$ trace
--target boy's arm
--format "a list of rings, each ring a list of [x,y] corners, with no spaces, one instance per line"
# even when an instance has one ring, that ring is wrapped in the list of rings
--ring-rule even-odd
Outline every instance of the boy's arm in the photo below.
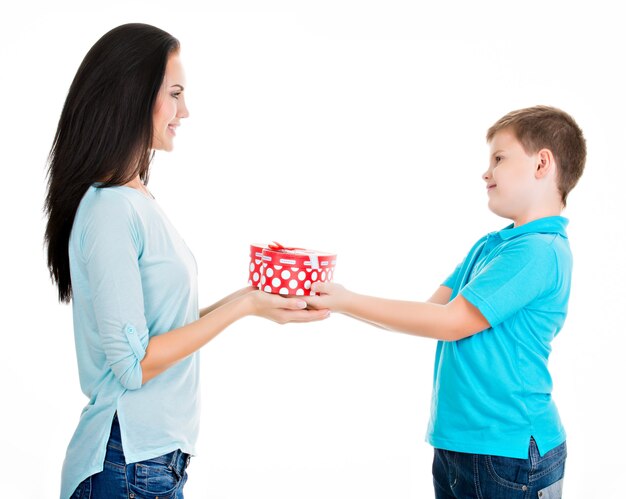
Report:
[[[428,300],[429,303],[434,303],[442,305],[446,304],[450,301],[450,297],[452,293],[452,289],[446,286],[441,285],[436,291]],[[354,318],[372,326],[387,330],[391,329],[382,325],[356,316],[351,316]]]
[[[459,295],[449,302],[443,303],[444,298],[450,299],[451,290],[442,285],[428,302],[416,302],[392,300],[356,294],[336,284],[319,282],[314,284],[312,290],[321,294],[321,296],[302,297],[311,307],[328,309],[379,325],[383,328],[420,336],[428,337],[444,341],[454,341],[462,339],[489,328],[489,324],[479,310]]]
[[[428,302],[443,305],[445,305],[449,303],[452,292],[451,288],[444,285],[441,285],[435,292],[428,300]]]

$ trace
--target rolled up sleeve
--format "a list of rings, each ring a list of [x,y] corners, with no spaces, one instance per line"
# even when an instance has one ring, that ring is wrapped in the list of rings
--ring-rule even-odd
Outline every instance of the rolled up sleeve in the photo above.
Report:
[[[149,334],[144,311],[144,298],[140,268],[140,261],[143,241],[141,224],[138,216],[126,199],[112,192],[100,192],[98,201],[93,207],[81,238],[81,247],[88,278],[92,304],[102,348],[108,366],[124,388],[130,390],[139,389],[142,385],[142,371],[140,362],[144,358],[149,339]]]

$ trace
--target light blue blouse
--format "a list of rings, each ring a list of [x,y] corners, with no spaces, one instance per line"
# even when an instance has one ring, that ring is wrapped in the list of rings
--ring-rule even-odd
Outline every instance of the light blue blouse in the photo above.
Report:
[[[76,213],[69,244],[75,342],[81,388],[89,400],[81,415],[77,428],[69,445],[63,467],[61,499],[69,498],[79,483],[89,476],[102,470],[112,420],[117,410],[126,462],[136,462],[162,455],[177,449],[194,455],[199,421],[199,353],[193,354],[143,385],[141,364],[149,338],[198,320],[197,269],[194,257],[155,201],[136,190],[125,186],[105,188],[91,186],[85,194]]]

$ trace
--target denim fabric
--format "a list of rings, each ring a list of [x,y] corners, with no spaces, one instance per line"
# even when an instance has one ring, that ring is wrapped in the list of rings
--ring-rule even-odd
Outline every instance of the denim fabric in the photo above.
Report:
[[[186,470],[190,457],[179,450],[151,459],[127,465],[122,447],[118,420],[115,416],[112,426],[107,448],[103,471],[88,478],[80,484],[70,499],[183,499],[183,488],[187,478]]]
[[[535,440],[531,438],[528,459],[522,459],[476,454],[471,454],[435,449],[433,465],[433,479],[436,499],[561,499],[564,471],[567,454],[565,442],[540,457]]]

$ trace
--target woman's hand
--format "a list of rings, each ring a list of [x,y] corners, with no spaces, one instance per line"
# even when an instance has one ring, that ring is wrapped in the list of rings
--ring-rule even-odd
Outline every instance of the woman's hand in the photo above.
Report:
[[[329,282],[314,282],[311,289],[315,293],[320,293],[320,296],[308,296],[301,298],[307,302],[308,306],[314,309],[327,309],[334,312],[346,312],[346,306],[350,301],[352,293],[341,285]]]
[[[241,297],[245,300],[249,300],[250,306],[250,314],[268,319],[281,324],[292,322],[308,322],[320,320],[327,318],[330,312],[323,307],[318,307],[314,310],[306,310],[307,304],[304,297],[286,297],[279,295],[267,293],[259,290],[254,290]]]

